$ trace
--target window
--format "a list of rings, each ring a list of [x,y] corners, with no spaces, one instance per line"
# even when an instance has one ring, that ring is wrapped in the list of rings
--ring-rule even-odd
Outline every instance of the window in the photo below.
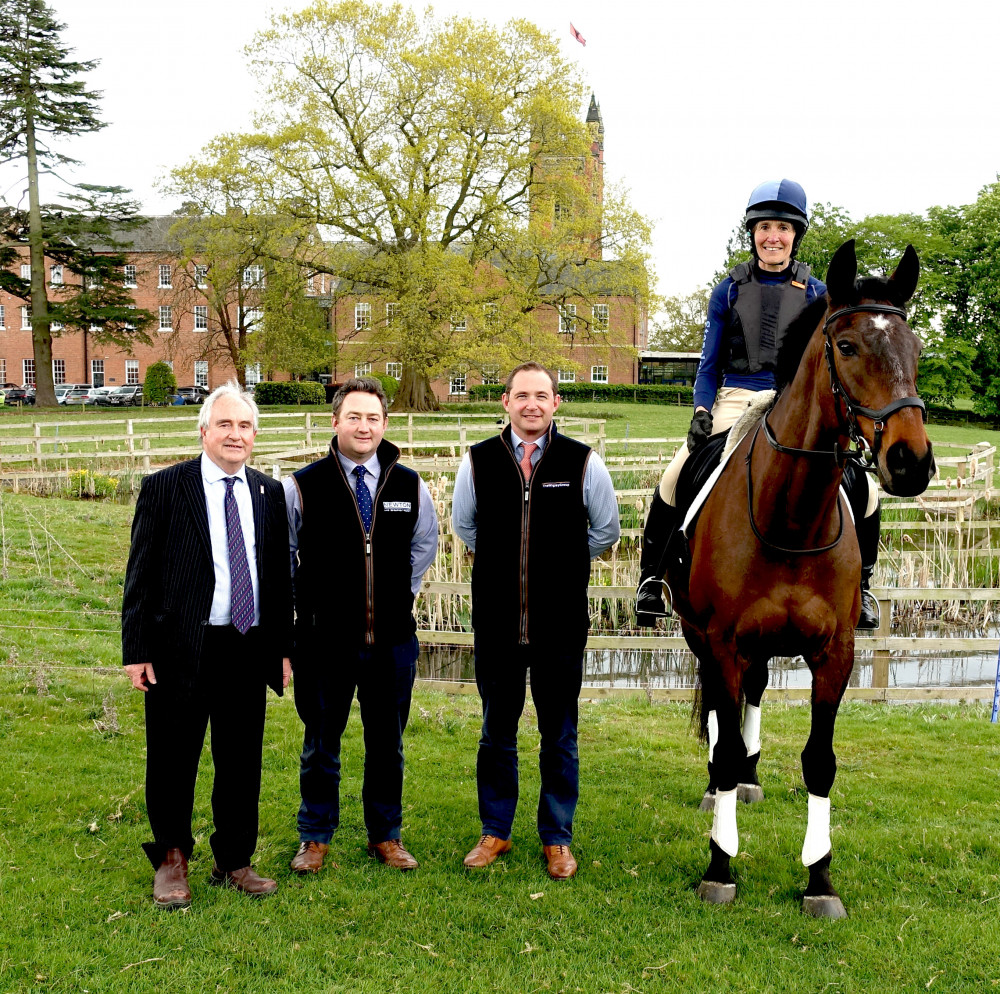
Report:
[[[51,285],[63,285],[64,281],[63,272],[63,265],[52,265],[50,269],[50,281]]]
[[[365,363],[359,363],[354,366],[354,373],[355,377],[369,376],[371,373],[371,365],[370,361]]]
[[[60,322],[54,320],[50,322],[50,329],[53,333],[63,331],[64,325]],[[92,325],[90,330],[94,330]]]
[[[7,383],[6,358],[0,358],[0,383]]]
[[[5,309],[4,305],[0,305],[0,330],[5,330]],[[0,382],[6,382],[5,378],[1,378]]]
[[[163,364],[167,366],[173,372],[173,360],[160,360]]]
[[[102,279],[100,273],[91,270],[85,277],[85,284],[87,289],[96,288],[102,286]]]
[[[247,365],[245,369],[245,384],[248,389],[260,382],[261,378],[261,374],[260,363],[252,365]]]
[[[249,333],[260,329],[263,321],[263,311],[259,308],[249,308],[244,310],[243,315],[243,330]]]
[[[571,334],[575,332],[576,324],[576,304],[570,305],[562,305],[560,308],[560,332]]]
[[[22,330],[31,330],[31,318],[29,308],[26,306],[21,306],[20,310],[21,312],[21,326]]]
[[[499,370],[499,366],[495,365],[482,366],[481,374],[482,378],[482,383],[488,385],[499,385],[500,381]]]
[[[386,375],[393,377],[398,380],[400,380],[402,376],[403,364],[400,362],[386,362]]]
[[[172,288],[172,281],[171,266],[168,264],[162,264],[158,266],[159,273],[158,288]]]
[[[159,331],[172,331],[172,309],[171,305],[159,305]]]
[[[53,381],[54,384],[64,384],[66,381],[66,370],[65,359],[52,359]]]
[[[208,307],[205,305],[194,305],[194,331],[206,331],[208,327]]]
[[[558,201],[555,201],[553,207],[553,215],[555,220],[558,221],[568,217],[568,212],[565,206]]]
[[[355,304],[355,330],[363,330],[371,327],[371,304],[363,302]]]
[[[20,274],[22,279],[30,281],[31,277],[31,268],[30,264],[21,264],[20,269]]]
[[[126,385],[135,385],[139,384],[139,360],[128,359],[125,363],[126,381]]]
[[[136,331],[136,326],[133,322],[126,321],[124,324],[124,329],[127,331]],[[132,305],[127,305],[127,308],[132,310],[136,309],[134,304]]]
[[[607,332],[609,328],[609,306],[606,304],[595,304],[592,308],[592,322],[593,330],[599,332]]]
[[[463,395],[467,393],[466,384],[466,377],[465,373],[454,373],[450,376],[449,383],[449,395]]]
[[[492,303],[488,303],[484,305],[484,325],[487,330],[492,331],[498,330],[500,325],[500,317],[498,304]]]
[[[245,267],[243,275],[243,285],[246,287],[263,287],[265,284],[265,271],[263,265],[254,265]]]
[[[137,272],[135,264],[126,264],[123,268],[123,286],[126,288],[137,288]]]
[[[576,375],[575,371],[569,370],[564,370],[560,369],[558,372],[558,383],[575,383]]]
[[[195,283],[198,288],[205,288],[207,284],[208,265],[195,265]]]
[[[91,359],[91,382],[94,387],[103,387],[105,384],[104,359]]]
[[[35,386],[35,366],[34,359],[22,359],[22,381],[23,385]]]
[[[591,371],[591,383],[608,383],[608,368],[605,364],[599,366],[592,366]]]
[[[451,320],[451,327],[452,331],[456,331],[463,332],[467,330],[467,321],[465,316],[453,316]]]
[[[399,314],[399,303],[386,303],[386,324],[392,326],[396,320]]]
[[[194,375],[195,385],[208,388],[208,360],[196,360],[194,363]]]

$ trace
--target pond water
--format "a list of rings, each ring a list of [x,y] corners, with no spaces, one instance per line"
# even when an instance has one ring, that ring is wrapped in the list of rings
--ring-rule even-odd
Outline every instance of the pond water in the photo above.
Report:
[[[682,650],[615,649],[586,651],[584,662],[584,685],[594,687],[673,689],[694,687],[695,681],[694,659],[689,652]],[[889,688],[900,688],[993,686],[997,671],[997,654],[990,652],[933,650],[892,651],[889,664]],[[418,677],[431,680],[475,682],[472,647],[422,646],[418,666]],[[982,637],[995,638],[1000,634],[996,627],[971,630],[950,625],[921,622],[894,626],[893,635],[944,638]],[[769,686],[777,688],[800,688],[810,686],[811,678],[808,668],[801,657],[776,659],[771,661]],[[873,651],[858,652],[849,686],[864,688],[872,686]]]

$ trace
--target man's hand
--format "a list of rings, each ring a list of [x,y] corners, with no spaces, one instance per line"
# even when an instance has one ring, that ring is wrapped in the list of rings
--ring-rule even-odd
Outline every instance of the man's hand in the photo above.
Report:
[[[711,412],[707,410],[701,409],[695,412],[691,422],[687,438],[687,449],[692,452],[699,446],[708,440],[712,433],[713,419]]]
[[[282,671],[283,675],[282,680],[282,687],[286,689],[289,685],[292,672],[291,662],[289,657],[283,657],[282,662]]]
[[[134,687],[143,692],[148,692],[149,686],[157,683],[152,663],[140,663],[123,666]]]

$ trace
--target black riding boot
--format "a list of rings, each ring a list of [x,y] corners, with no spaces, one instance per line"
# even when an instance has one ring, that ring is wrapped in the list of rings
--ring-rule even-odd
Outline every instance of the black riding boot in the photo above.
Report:
[[[644,528],[640,564],[641,571],[636,603],[637,627],[654,628],[657,618],[669,616],[669,606],[664,606],[661,581],[663,574],[666,548],[676,525],[677,510],[663,500],[657,487],[653,495]]]
[[[861,591],[861,612],[856,628],[868,630],[878,629],[880,622],[880,609],[877,601],[870,591],[870,583],[877,559],[880,530],[881,506],[879,503],[872,515],[857,522],[856,528],[862,563],[860,587]]]

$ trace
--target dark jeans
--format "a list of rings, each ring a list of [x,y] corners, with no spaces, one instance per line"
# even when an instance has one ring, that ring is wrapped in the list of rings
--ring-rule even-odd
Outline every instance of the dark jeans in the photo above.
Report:
[[[570,844],[572,837],[572,825],[579,794],[579,766],[577,742],[578,700],[582,683],[583,651],[568,653],[530,646],[502,650],[476,642],[475,651],[476,680],[483,703],[483,724],[477,760],[478,801],[483,833],[506,839],[510,837],[518,799],[517,727],[526,700],[526,677],[528,673],[541,739],[539,762],[541,781],[537,820],[539,834],[544,845]]]
[[[255,627],[243,636],[232,626],[208,628],[198,675],[193,686],[179,686],[162,677],[145,694],[147,758],[146,769],[146,805],[155,842],[142,846],[156,868],[169,848],[179,848],[189,857],[194,846],[191,824],[198,765],[207,727],[211,724],[211,747],[214,769],[212,807],[215,830],[210,841],[217,866],[225,872],[250,865],[257,841],[262,746],[266,701],[266,684],[254,647],[258,635]]]
[[[317,654],[295,661],[295,705],[305,726],[300,766],[301,803],[297,820],[300,840],[328,843],[340,821],[341,738],[348,721],[355,690],[359,701],[365,744],[364,780],[362,794],[364,818],[369,841],[375,843],[400,838],[404,760],[402,736],[408,720],[419,643],[414,639],[389,649],[333,650],[333,658],[318,659]]]

